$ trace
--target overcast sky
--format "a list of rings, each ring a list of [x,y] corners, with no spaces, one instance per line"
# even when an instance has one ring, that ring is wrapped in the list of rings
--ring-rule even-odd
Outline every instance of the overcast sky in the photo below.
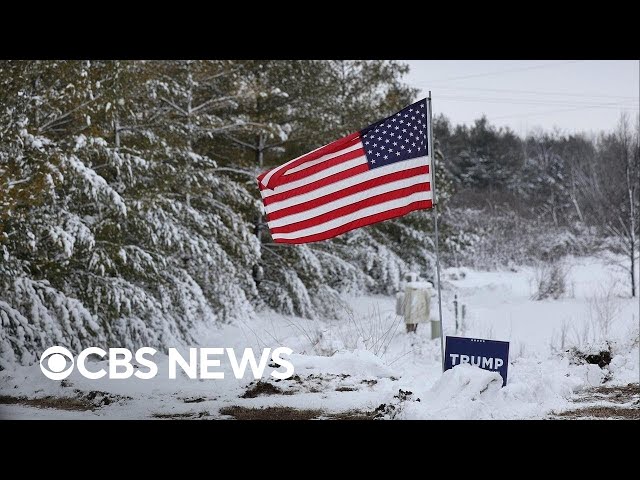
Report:
[[[622,111],[627,111],[633,118],[638,114],[640,89],[639,62],[603,60],[563,61],[528,60],[524,61],[498,60],[416,60],[407,62],[411,69],[405,80],[411,85],[422,90],[425,97],[431,89],[434,115],[442,112],[454,123],[471,123],[485,113],[493,125],[510,127],[521,136],[536,127],[547,129],[558,127],[565,133],[580,131],[590,132],[613,129]]]

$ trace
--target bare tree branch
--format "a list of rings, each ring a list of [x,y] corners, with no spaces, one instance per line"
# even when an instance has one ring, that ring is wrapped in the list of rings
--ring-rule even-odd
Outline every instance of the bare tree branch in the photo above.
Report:
[[[85,102],[80,105],[57,117],[51,120],[38,128],[38,132],[41,133],[45,132],[50,127],[54,126],[58,126],[57,124],[62,120],[68,117],[75,112],[96,101],[102,96],[100,94],[92,99]]]
[[[238,144],[246,147],[250,149],[255,150],[256,150],[258,146],[250,144],[240,140],[228,134],[225,137]]]
[[[227,171],[241,174],[253,177],[254,177],[256,173],[245,170],[228,167],[219,167],[221,168],[217,168],[213,171]]]
[[[204,102],[198,106],[191,109],[190,113],[194,113],[200,110],[205,107],[209,106],[214,103],[220,102],[224,102],[238,97],[234,95],[233,96],[229,96],[211,99],[207,101]]]
[[[182,113],[182,115],[186,117],[189,116],[189,115],[186,110],[183,109],[179,106],[167,99],[163,97],[160,97],[160,99],[181,113]]]

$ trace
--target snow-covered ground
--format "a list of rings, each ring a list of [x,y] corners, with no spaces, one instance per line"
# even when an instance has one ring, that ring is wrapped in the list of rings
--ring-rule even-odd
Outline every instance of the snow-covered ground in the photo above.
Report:
[[[286,346],[293,349],[294,377],[281,381],[265,378],[274,388],[251,395],[245,393],[256,384],[251,379],[235,380],[228,362],[223,364],[225,380],[192,380],[184,376],[172,381],[159,375],[151,380],[87,380],[74,371],[66,381],[52,381],[43,376],[37,364],[0,372],[0,417],[5,418],[230,418],[228,407],[237,406],[247,408],[282,407],[317,411],[312,418],[331,418],[346,412],[371,412],[381,405],[380,414],[383,418],[424,419],[544,418],[572,407],[574,397],[589,388],[639,383],[640,354],[638,348],[639,302],[629,297],[626,273],[599,258],[567,258],[568,278],[566,294],[560,299],[530,300],[535,288],[536,269],[524,268],[486,273],[469,269],[448,269],[443,272],[443,309],[446,335],[456,335],[452,301],[456,293],[460,306],[465,305],[466,316],[457,335],[510,341],[509,382],[503,389],[500,375],[464,365],[441,374],[440,341],[430,339],[429,325],[420,325],[416,334],[405,334],[403,319],[395,315],[395,297],[370,296],[346,299],[347,320],[321,321],[264,313],[259,320],[224,326],[200,333],[201,346],[245,348]],[[613,359],[605,368],[576,361],[567,351],[572,347],[591,352],[611,348]],[[161,372],[166,370],[167,356],[155,355]],[[73,398],[75,402],[61,403],[60,399]],[[437,318],[437,308],[431,314]]]

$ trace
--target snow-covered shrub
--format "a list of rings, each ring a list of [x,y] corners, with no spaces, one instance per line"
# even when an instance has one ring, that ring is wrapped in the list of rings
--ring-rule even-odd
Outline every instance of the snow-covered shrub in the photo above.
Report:
[[[316,348],[317,354],[332,354],[341,349],[354,350],[358,349],[368,351],[379,357],[383,357],[396,336],[404,331],[404,323],[402,317],[395,315],[383,315],[379,309],[375,309],[362,317],[358,316],[350,309],[346,307],[342,318],[335,321],[328,322],[322,332],[322,337]]]
[[[596,292],[587,298],[587,302],[589,315],[589,320],[594,337],[594,339],[605,341],[610,339],[611,327],[618,317],[622,308],[622,304],[615,293],[615,286],[612,285],[607,288],[602,287]]]
[[[540,218],[525,218],[505,205],[497,209],[449,207],[441,216],[442,225],[441,230],[442,235],[441,248],[442,260],[449,265],[462,265],[486,269],[492,269],[514,265],[534,265],[540,262],[554,262],[568,255],[583,255],[592,253],[602,246],[602,238],[596,234],[595,229],[576,224],[569,227],[557,227]]]
[[[551,264],[547,263],[541,263],[535,268],[534,275],[534,286],[535,290],[531,297],[532,300],[543,300],[549,298],[557,299],[564,295],[566,291],[567,277],[567,271],[562,262],[556,262]]]
[[[414,402],[420,402],[419,398],[415,397],[413,392],[399,389],[398,394],[393,396],[393,398],[389,403],[380,405],[375,409],[373,419],[376,420],[392,420],[401,418],[407,405]]]
[[[571,322],[567,318],[563,318],[561,322],[558,331],[554,330],[551,336],[549,344],[551,352],[564,352],[568,346],[569,342],[569,335]]]

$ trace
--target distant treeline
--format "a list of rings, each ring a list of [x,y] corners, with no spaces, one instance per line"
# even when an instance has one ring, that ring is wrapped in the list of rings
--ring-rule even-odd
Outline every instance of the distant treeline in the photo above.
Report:
[[[630,277],[630,293],[636,294],[633,258],[637,258],[640,217],[640,151],[638,119],[622,115],[617,125],[612,127],[611,131],[593,135],[537,131],[522,139],[509,129],[499,129],[491,125],[486,117],[479,118],[472,126],[453,125],[442,115],[434,120],[434,131],[454,193],[450,207],[480,209],[503,216],[507,210],[527,221],[536,223],[537,228],[562,227],[584,231],[584,227],[592,227],[601,237],[610,239],[608,246],[626,256]],[[450,218],[454,223],[460,219]]]

